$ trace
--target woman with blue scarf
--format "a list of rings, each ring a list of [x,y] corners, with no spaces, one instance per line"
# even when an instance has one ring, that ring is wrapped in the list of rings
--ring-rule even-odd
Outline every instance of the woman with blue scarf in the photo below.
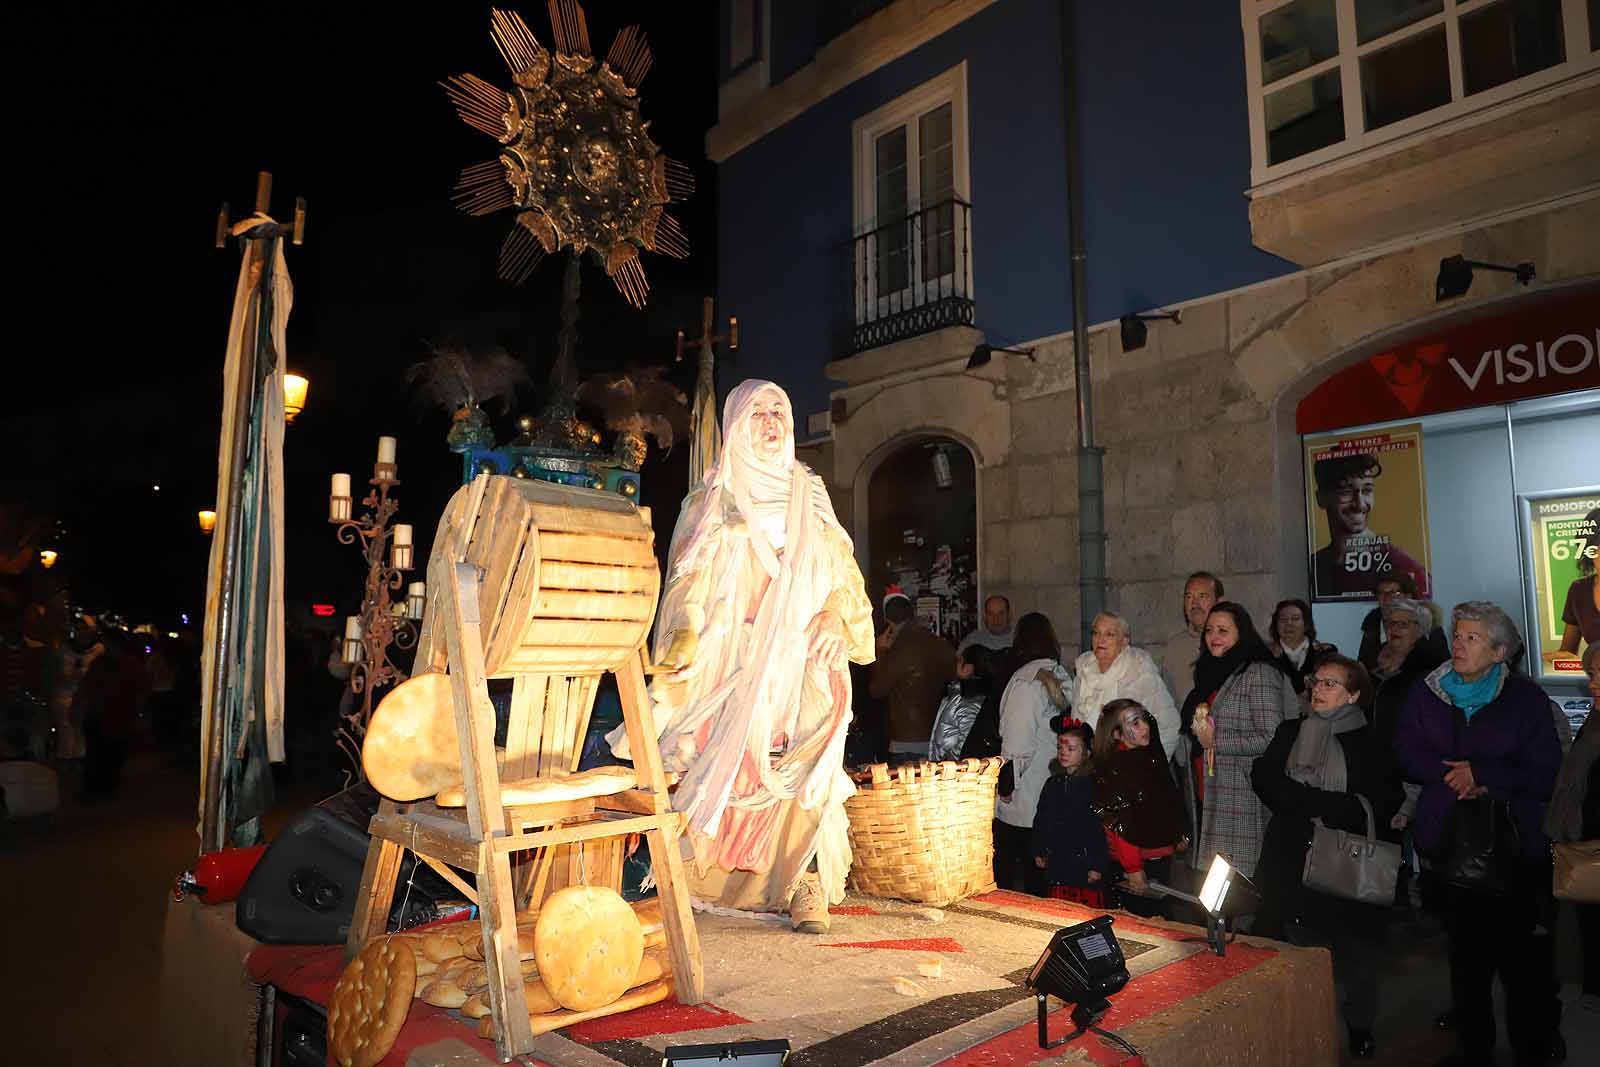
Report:
[[[1452,817],[1458,802],[1481,797],[1508,802],[1519,840],[1515,881],[1509,898],[1450,886],[1448,892],[1452,1008],[1460,1050],[1446,1064],[1492,1064],[1495,1039],[1493,980],[1498,972],[1505,990],[1508,1035],[1519,1065],[1560,1062],[1559,1010],[1548,933],[1536,934],[1550,891],[1550,843],[1541,826],[1562,756],[1546,694],[1529,679],[1512,673],[1506,663],[1521,649],[1521,636],[1505,612],[1492,602],[1474,601],[1458,604],[1452,613],[1451,658],[1412,687],[1396,727],[1394,747],[1405,777],[1422,787],[1413,828],[1418,849],[1426,856],[1441,857],[1449,845]]]

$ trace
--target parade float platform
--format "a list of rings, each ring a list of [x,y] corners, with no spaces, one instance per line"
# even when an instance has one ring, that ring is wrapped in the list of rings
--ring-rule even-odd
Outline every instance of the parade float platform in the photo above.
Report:
[[[581,1067],[658,1067],[667,1046],[782,1038],[791,1042],[793,1067],[866,1067],[870,1065],[1010,1065],[1048,1061],[1132,1065],[1331,1065],[1338,1062],[1339,1038],[1328,953],[1242,936],[1219,958],[1197,928],[1110,912],[1132,978],[1100,1023],[1140,1051],[1138,1057],[1091,1032],[1048,1052],[1038,1047],[1034,997],[1022,982],[1054,931],[1105,912],[1000,890],[931,913],[921,906],[854,896],[835,908],[831,932],[821,937],[796,934],[780,923],[700,913],[696,916],[705,961],[705,1003],[692,1007],[666,1002],[542,1036],[533,1055],[515,1062]],[[425,1067],[495,1063],[494,1043],[477,1038],[473,1020],[415,1001],[405,1029],[383,1065]],[[344,964],[342,948],[262,947],[247,962],[251,981],[315,1005],[324,1004]],[[1050,1036],[1070,1032],[1067,1011],[1051,1000]],[[917,966],[938,960],[938,977],[924,976]]]

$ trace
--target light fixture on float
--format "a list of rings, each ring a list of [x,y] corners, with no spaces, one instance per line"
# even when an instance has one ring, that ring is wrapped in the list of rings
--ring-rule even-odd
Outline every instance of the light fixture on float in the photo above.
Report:
[[[203,535],[210,536],[214,531],[218,517],[214,510],[204,509],[197,512],[197,519],[199,528]]]
[[[1499,265],[1465,259],[1461,254],[1441,258],[1436,284],[1436,303],[1459,297],[1467,293],[1472,283],[1474,268],[1513,274],[1519,283],[1526,287],[1536,276],[1535,265],[1531,262],[1522,262],[1513,266]]]
[[[58,558],[58,554],[55,550],[49,549],[44,549],[39,552],[39,561],[41,566],[47,570],[52,568],[55,564]]]
[[[788,1040],[774,1039],[667,1047],[662,1054],[662,1067],[725,1067],[730,1063],[745,1067],[780,1067],[787,1062],[791,1049]]]
[[[1036,998],[1039,1047],[1048,1049],[1059,1046],[1093,1029],[1137,1055],[1137,1051],[1116,1035],[1098,1029],[1095,1025],[1111,1007],[1109,998],[1121,990],[1130,979],[1121,949],[1112,931],[1112,916],[1102,915],[1092,920],[1059,930],[1055,933],[1026,978],[1026,986],[1034,991]],[[1047,998],[1051,996],[1073,1006],[1070,1017],[1076,1029],[1072,1033],[1052,1041],[1048,1036]]]
[[[1207,913],[1207,931],[1209,943],[1218,956],[1223,956],[1233,920],[1237,916],[1254,912],[1261,904],[1261,895],[1251,881],[1231,866],[1219,853],[1214,858],[1197,898],[1200,905]]]

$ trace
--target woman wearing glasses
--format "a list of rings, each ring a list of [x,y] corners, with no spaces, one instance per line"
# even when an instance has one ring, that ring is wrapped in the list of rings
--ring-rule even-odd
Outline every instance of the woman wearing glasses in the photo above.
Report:
[[[1374,961],[1381,942],[1388,908],[1329,896],[1303,887],[1301,878],[1315,818],[1330,828],[1365,834],[1369,818],[1360,798],[1366,798],[1379,835],[1395,839],[1389,825],[1404,797],[1397,768],[1368,719],[1373,687],[1365,667],[1347,657],[1331,654],[1320,659],[1309,679],[1310,711],[1304,718],[1285,721],[1277,730],[1267,751],[1253,764],[1252,783],[1257,794],[1272,812],[1255,877],[1265,899],[1254,932],[1302,944],[1329,946],[1353,1057],[1370,1058],[1376,1050],[1371,1028],[1376,1013],[1378,964]]]

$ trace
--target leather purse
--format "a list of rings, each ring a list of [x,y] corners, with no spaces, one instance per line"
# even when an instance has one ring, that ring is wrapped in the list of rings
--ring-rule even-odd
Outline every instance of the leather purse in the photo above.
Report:
[[[1455,801],[1451,818],[1445,859],[1441,871],[1442,880],[1446,885],[1494,896],[1511,895],[1520,841],[1519,834],[1508,802],[1484,797]]]
[[[1600,903],[1600,839],[1572,842],[1558,842],[1553,845],[1553,893],[1556,898],[1581,903]]]
[[[1361,794],[1354,794],[1366,815],[1366,832],[1362,834],[1329,828],[1319,819],[1313,819],[1312,839],[1306,855],[1301,882],[1305,888],[1336,897],[1376,905],[1392,905],[1402,856],[1400,845],[1375,839],[1375,815],[1369,801]]]

